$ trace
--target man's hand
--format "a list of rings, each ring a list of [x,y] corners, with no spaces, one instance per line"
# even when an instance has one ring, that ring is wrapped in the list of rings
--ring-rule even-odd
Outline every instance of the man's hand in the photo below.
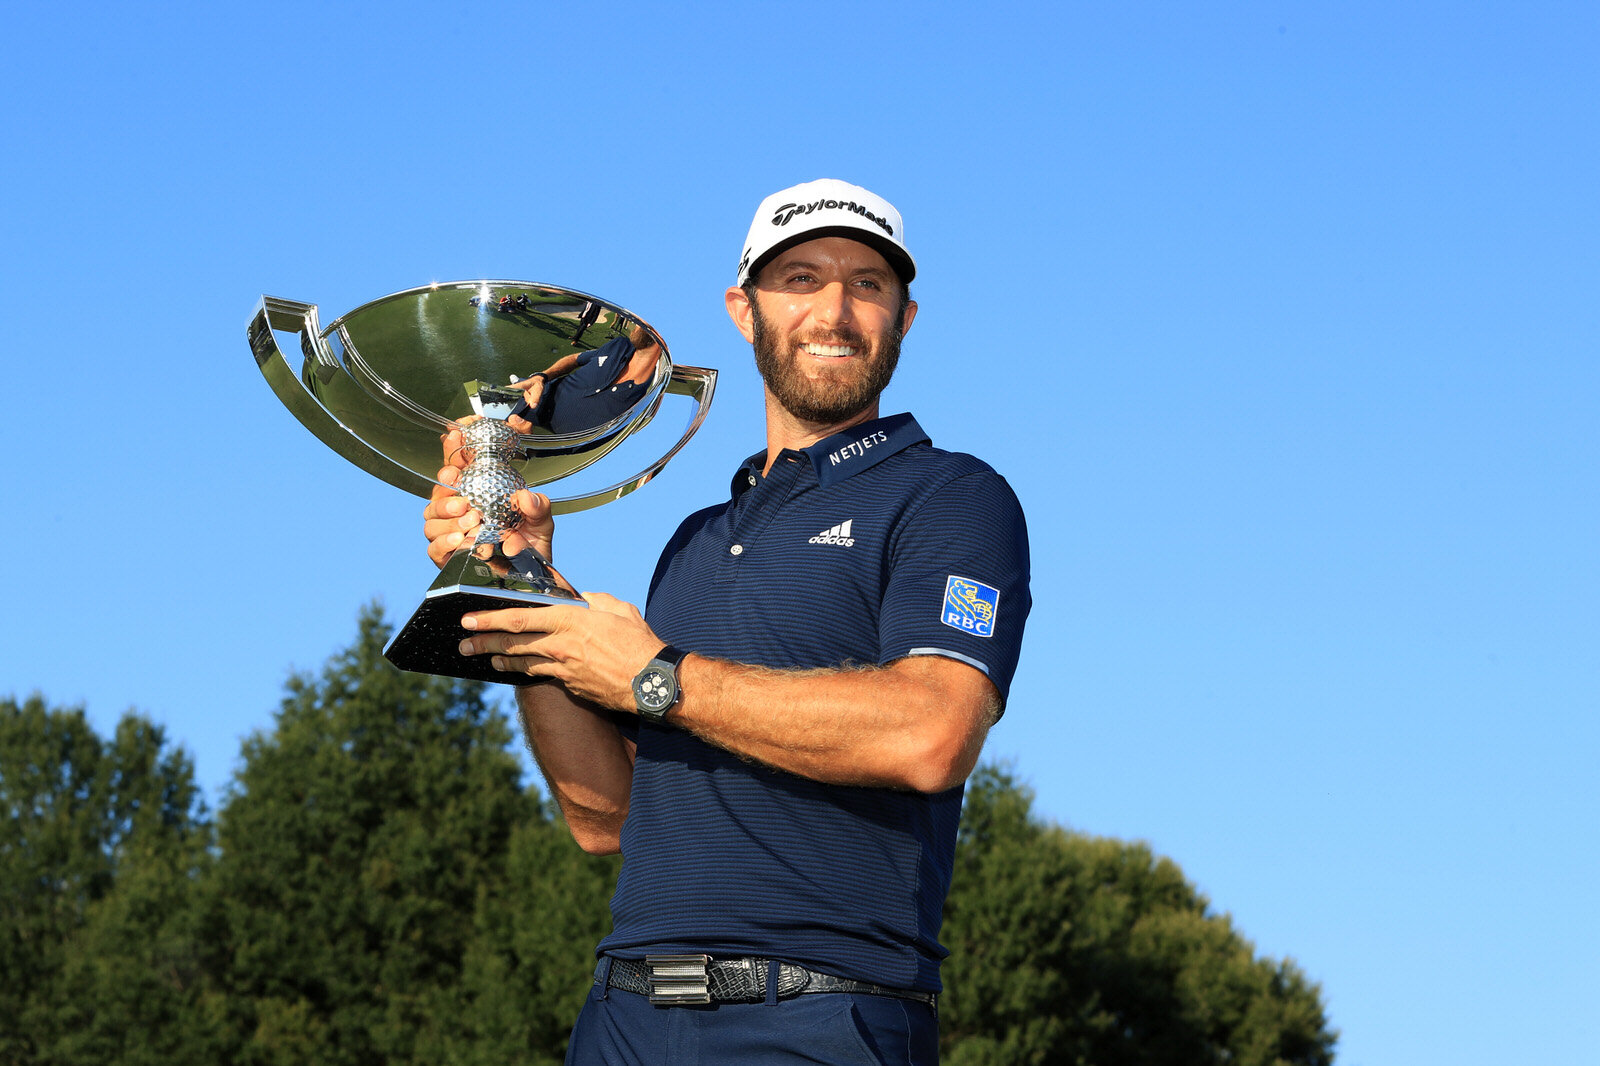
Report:
[[[529,408],[537,408],[541,400],[547,385],[548,373],[541,372],[524,379],[511,381],[510,387],[522,390],[527,404]]]
[[[462,442],[460,429],[453,429],[442,436],[446,465],[439,472],[424,513],[424,534],[429,542],[428,555],[441,569],[455,550],[471,543],[482,520],[481,514],[456,490],[465,462],[461,455]],[[501,546],[507,555],[514,555],[526,548],[531,548],[546,560],[551,558],[554,524],[548,497],[523,489],[511,498],[523,518],[516,529],[506,534]]]
[[[513,377],[510,386],[522,390],[530,415],[536,410],[546,389],[547,375],[542,372],[520,380]],[[527,434],[533,430],[533,424],[529,419],[513,413],[507,420],[509,425],[518,433]]]
[[[554,678],[576,696],[615,711],[635,711],[631,680],[665,644],[649,627],[635,606],[603,593],[585,593],[589,608],[556,605],[477,612],[463,616],[462,625],[474,634],[460,643],[463,655],[491,655],[495,669],[525,674],[532,679]]]

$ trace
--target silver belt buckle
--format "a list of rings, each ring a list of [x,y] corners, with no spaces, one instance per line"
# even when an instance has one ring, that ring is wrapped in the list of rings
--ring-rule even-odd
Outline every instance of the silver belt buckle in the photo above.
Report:
[[[649,1002],[654,1005],[704,1005],[712,1002],[709,986],[708,966],[711,956],[703,954],[651,955],[645,957],[649,986]]]

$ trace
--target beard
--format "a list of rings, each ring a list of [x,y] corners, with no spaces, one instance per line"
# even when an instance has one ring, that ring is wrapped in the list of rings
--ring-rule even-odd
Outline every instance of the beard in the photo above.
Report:
[[[759,303],[752,299],[753,347],[757,368],[768,390],[785,410],[801,421],[828,424],[845,421],[873,404],[891,379],[898,362],[903,331],[899,323],[884,334],[876,345],[869,346],[864,336],[851,329],[837,330],[827,336],[804,339],[776,337],[760,313]],[[809,377],[800,370],[801,348],[804,342],[853,346],[857,354],[836,370],[824,367],[818,378]]]

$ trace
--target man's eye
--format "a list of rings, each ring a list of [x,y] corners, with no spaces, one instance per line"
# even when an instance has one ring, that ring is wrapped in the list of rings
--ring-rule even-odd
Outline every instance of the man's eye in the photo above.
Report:
[[[883,288],[877,280],[868,278],[857,279],[856,285],[874,291],[879,291]]]

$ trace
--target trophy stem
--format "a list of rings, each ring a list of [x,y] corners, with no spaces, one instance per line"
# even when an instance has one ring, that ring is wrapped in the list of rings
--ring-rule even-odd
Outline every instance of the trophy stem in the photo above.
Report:
[[[494,670],[487,657],[462,657],[457,647],[468,632],[460,627],[461,615],[473,611],[561,604],[586,606],[585,601],[565,587],[546,560],[530,548],[508,557],[503,547],[503,537],[523,520],[512,498],[527,485],[513,463],[517,453],[519,436],[504,419],[487,414],[463,427],[462,455],[467,461],[458,488],[483,518],[475,544],[461,547],[448,560],[419,607],[385,650],[385,656],[402,670],[479,680],[507,682],[526,681],[526,676]]]
[[[475,543],[498,545],[506,533],[516,528],[522,517],[513,499],[516,493],[527,487],[527,483],[513,464],[518,448],[519,435],[504,419],[486,415],[465,426],[462,431],[463,442],[461,453],[468,461],[459,483],[459,491],[480,513],[482,520]]]

